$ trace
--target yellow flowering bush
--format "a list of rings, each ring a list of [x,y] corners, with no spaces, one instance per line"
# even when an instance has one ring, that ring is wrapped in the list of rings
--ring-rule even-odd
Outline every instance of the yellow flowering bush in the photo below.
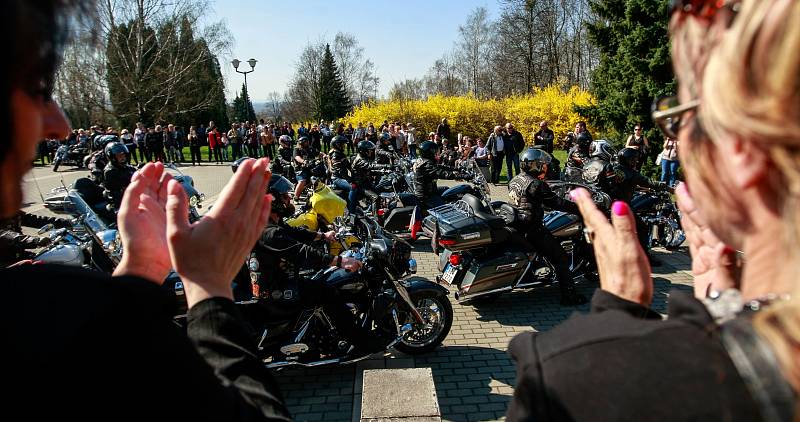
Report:
[[[418,135],[424,138],[427,133],[435,130],[442,118],[448,118],[453,138],[458,133],[475,138],[486,139],[495,125],[503,125],[509,121],[521,132],[528,143],[532,144],[533,133],[538,131],[539,122],[546,119],[556,136],[556,143],[560,144],[565,134],[573,129],[577,122],[583,120],[574,110],[574,106],[586,106],[594,103],[594,99],[588,92],[577,87],[573,87],[565,91],[555,85],[542,88],[537,88],[529,94],[513,96],[501,99],[482,100],[471,95],[454,97],[436,95],[424,100],[388,100],[369,103],[357,107],[341,121],[346,125],[351,124],[355,127],[360,122],[365,126],[371,121],[377,128],[383,121],[411,123],[417,128]]]

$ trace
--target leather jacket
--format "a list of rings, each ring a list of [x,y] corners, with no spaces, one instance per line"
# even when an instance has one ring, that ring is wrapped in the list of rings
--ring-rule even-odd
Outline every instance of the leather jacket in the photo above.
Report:
[[[609,194],[613,200],[618,200],[623,201],[629,204],[633,196],[636,186],[640,187],[654,189],[663,189],[666,185],[665,183],[652,181],[634,169],[633,169],[618,164],[613,167],[613,175],[609,177],[611,182]]]
[[[455,168],[439,165],[433,159],[423,158],[419,158],[414,163],[412,168],[414,175],[414,181],[413,186],[414,194],[420,203],[424,203],[428,199],[437,194],[438,189],[437,184],[437,179],[454,179],[465,178],[460,171]]]
[[[380,170],[387,168],[387,166],[376,162],[372,160],[364,158],[361,154],[357,154],[351,164],[351,172],[353,180],[352,181],[362,187],[368,188],[373,185],[373,174]]]
[[[103,187],[111,193],[113,203],[115,207],[119,208],[125,190],[131,182],[131,179],[136,170],[133,166],[125,165],[120,167],[115,166],[110,162],[104,167]]]
[[[334,149],[329,154],[332,178],[344,179],[349,181],[351,178],[351,165],[348,157],[344,152]]]
[[[510,202],[515,208],[517,212],[517,222],[525,226],[526,230],[543,227],[544,208],[563,211],[580,216],[577,205],[556,195],[546,182],[523,172],[513,178],[509,184],[509,194]]]

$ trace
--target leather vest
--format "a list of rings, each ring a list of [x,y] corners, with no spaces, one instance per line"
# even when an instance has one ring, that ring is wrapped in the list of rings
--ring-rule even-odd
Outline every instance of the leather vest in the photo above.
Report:
[[[349,174],[350,170],[350,165],[349,161],[347,157],[343,152],[337,150],[333,150],[330,152],[331,170],[332,176],[335,178],[348,179]]]
[[[529,188],[535,183],[541,183],[539,180],[524,172],[513,178],[509,184],[509,193],[510,203],[517,209],[517,216],[516,220],[522,223],[532,223],[536,209],[537,207],[540,215],[541,213],[541,206],[536,206],[532,202],[528,194]]]

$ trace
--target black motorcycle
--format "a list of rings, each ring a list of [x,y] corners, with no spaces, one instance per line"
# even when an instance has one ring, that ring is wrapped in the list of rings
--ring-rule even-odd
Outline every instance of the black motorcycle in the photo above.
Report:
[[[53,163],[53,171],[56,172],[61,165],[70,165],[79,168],[84,168],[84,157],[88,154],[88,150],[85,146],[79,145],[69,146],[65,144],[58,147],[55,153]]]
[[[439,269],[443,274],[436,279],[444,283],[457,286],[456,299],[462,303],[474,303],[485,302],[495,299],[502,293],[520,289],[551,285],[557,281],[554,267],[546,257],[524,248],[521,244],[514,241],[516,236],[522,236],[511,228],[516,218],[516,210],[509,204],[499,201],[488,203],[470,195],[464,195],[462,200],[431,209],[423,224],[423,230],[431,239],[432,248],[439,256]],[[597,275],[592,248],[585,240],[582,223],[578,216],[559,211],[551,211],[544,216],[544,226],[561,244],[570,259],[570,269],[574,277],[584,276],[596,280]],[[611,200],[604,193],[595,191],[593,196],[600,207],[608,208]],[[580,184],[572,184],[573,189]]]
[[[681,246],[686,239],[685,234],[680,223],[681,219],[680,211],[672,200],[669,190],[660,190],[642,189],[632,198],[631,207],[638,216],[644,221],[648,228],[648,241],[650,246],[662,246],[669,250],[675,250]]]
[[[411,246],[402,240],[386,233],[371,218],[351,216],[346,228],[341,220],[335,223],[337,238],[342,241],[354,235],[363,242],[343,254],[363,261],[363,268],[358,272],[348,272],[342,269],[329,268],[310,275],[312,280],[335,287],[346,300],[361,327],[368,327],[375,337],[384,341],[386,349],[393,348],[408,354],[419,354],[431,351],[443,342],[452,326],[453,310],[448,298],[448,290],[426,279],[410,276],[416,272],[416,262],[410,258]],[[293,290],[272,292],[269,299],[247,300],[237,302],[255,337],[259,355],[270,369],[297,365],[308,367],[351,363],[371,356],[353,349],[347,340],[338,334],[337,323],[328,316],[322,307],[302,308],[292,304]],[[251,280],[260,278],[260,263],[253,254],[247,264]],[[178,316],[175,320],[181,323],[183,316]]]

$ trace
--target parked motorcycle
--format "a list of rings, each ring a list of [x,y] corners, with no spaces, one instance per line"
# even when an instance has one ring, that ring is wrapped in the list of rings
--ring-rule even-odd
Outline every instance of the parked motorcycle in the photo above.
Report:
[[[56,172],[61,165],[70,165],[79,168],[79,169],[84,167],[84,157],[88,154],[88,149],[79,145],[76,145],[71,147],[65,144],[58,147],[55,153],[53,163],[53,171]]]
[[[554,268],[547,258],[534,251],[525,250],[522,244],[515,242],[515,236],[523,236],[510,227],[516,220],[516,210],[509,204],[499,201],[488,203],[468,194],[459,201],[431,209],[423,224],[423,230],[431,239],[432,250],[439,255],[439,269],[442,273],[436,280],[457,287],[456,298],[460,303],[476,303],[495,299],[502,293],[527,288],[533,288],[552,284],[558,281]],[[574,277],[585,276],[593,279],[597,277],[592,248],[584,239],[582,223],[578,216],[559,211],[551,211],[544,216],[544,226],[561,244],[570,259],[570,269]],[[599,207],[608,208],[611,200],[605,193],[594,191],[593,196]]]
[[[634,211],[648,226],[648,238],[650,246],[662,246],[669,250],[675,250],[681,246],[686,239],[685,234],[680,223],[681,219],[680,211],[672,200],[670,192],[666,190],[658,190],[642,189],[634,196],[631,202],[631,207]]]

